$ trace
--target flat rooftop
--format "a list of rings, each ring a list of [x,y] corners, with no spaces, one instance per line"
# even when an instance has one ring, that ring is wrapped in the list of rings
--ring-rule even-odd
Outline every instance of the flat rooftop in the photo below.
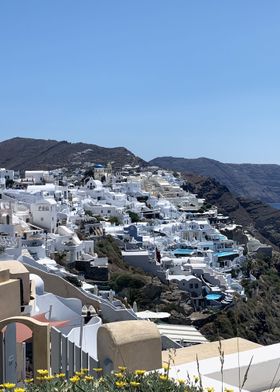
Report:
[[[176,349],[174,357],[174,365],[181,365],[187,363],[195,362],[198,357],[199,361],[210,358],[215,357],[219,357],[219,341],[205,343],[193,345],[193,346]],[[221,340],[221,344],[222,350],[225,355],[251,350],[262,346],[258,344],[242,338],[233,338],[231,339]],[[167,350],[162,352],[162,360],[164,364],[169,361],[170,352]]]

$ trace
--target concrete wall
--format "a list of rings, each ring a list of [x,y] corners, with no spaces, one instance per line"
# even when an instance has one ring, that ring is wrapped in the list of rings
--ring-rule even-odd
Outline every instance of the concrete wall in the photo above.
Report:
[[[20,281],[16,279],[8,279],[8,280],[0,282],[0,320],[11,317],[21,315],[20,292]]]
[[[77,287],[76,287],[64,279],[56,275],[43,271],[32,266],[25,264],[26,267],[30,272],[39,276],[43,279],[46,291],[62,297],[69,298],[77,298],[81,300],[83,304],[89,305],[93,305],[97,310],[100,309],[100,303],[95,299],[88,295],[84,293]]]
[[[69,299],[68,303],[67,305],[61,301],[60,301],[58,297],[51,293],[46,294],[37,296],[36,299],[36,307],[40,313],[46,313],[46,318],[52,321],[61,320],[70,320],[72,324],[74,323],[79,324],[82,311],[82,305],[81,301],[75,298]],[[74,311],[77,310],[76,303],[78,301],[80,305],[78,312]],[[51,310],[51,319],[50,316],[50,308]]]
[[[130,372],[139,369],[151,370],[160,368],[162,364],[161,357],[161,341],[159,331],[154,323],[147,321],[135,320],[137,321],[125,321],[117,323],[111,323],[103,325],[98,329],[97,340],[97,349],[100,365],[106,373],[112,370],[117,370],[119,366],[126,366]]]
[[[129,309],[123,308],[119,308],[112,305],[109,301],[103,300],[101,304],[102,317],[105,322],[114,322],[119,321],[134,320],[138,319],[135,313]]]
[[[11,279],[18,279],[20,283],[21,287],[21,294],[19,298],[22,302],[24,305],[28,305],[30,300],[30,285],[29,272],[25,267],[23,264],[18,261],[14,260],[3,260],[0,269],[9,269],[9,275]]]
[[[206,359],[199,360],[199,368],[202,378],[203,386],[206,387],[210,386],[215,388],[216,391],[223,389],[228,385],[233,386],[230,389],[237,391],[246,390],[258,392],[268,390],[273,390],[280,385],[279,373],[280,343],[253,349],[248,348],[248,351],[238,352],[238,346],[235,344],[233,348],[233,353],[224,356],[223,374],[224,388],[222,388],[221,371],[221,365],[218,350],[211,350],[211,356]],[[172,367],[170,371],[170,377],[180,378],[187,373],[197,375],[197,362],[191,362]],[[247,380],[242,390],[241,387],[243,381],[248,367]],[[221,343],[223,348],[223,340]],[[221,383],[219,387],[217,383]],[[206,376],[208,380],[206,381]]]

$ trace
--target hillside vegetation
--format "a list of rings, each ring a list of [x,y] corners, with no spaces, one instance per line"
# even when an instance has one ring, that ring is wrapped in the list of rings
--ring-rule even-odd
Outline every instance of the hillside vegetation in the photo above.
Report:
[[[272,259],[263,259],[259,258],[253,259],[249,259],[244,268],[248,277],[251,272],[257,280],[244,279],[243,284],[246,290],[247,300],[245,303],[243,299],[236,297],[234,306],[225,311],[223,311],[209,317],[201,326],[200,331],[204,334],[211,340],[215,340],[219,337],[228,338],[239,336],[264,345],[272,344],[280,341],[280,330],[279,326],[280,320],[280,260],[279,255],[274,255]]]

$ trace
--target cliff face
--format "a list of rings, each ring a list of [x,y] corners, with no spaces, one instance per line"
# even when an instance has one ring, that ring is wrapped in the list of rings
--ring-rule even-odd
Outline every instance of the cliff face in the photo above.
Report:
[[[122,166],[126,164],[142,164],[145,162],[136,156],[128,150],[123,147],[110,148],[106,148],[91,144],[79,143],[70,143],[66,141],[62,141],[22,138],[13,138],[0,143],[0,167],[4,167],[8,169],[25,170],[31,169],[44,170],[53,169],[61,167],[76,167],[85,162],[89,162],[105,164],[111,162],[116,166]]]
[[[228,189],[238,196],[260,200],[267,203],[276,203],[280,202],[280,166],[272,164],[232,164],[224,163],[214,160],[205,158],[191,159],[168,157],[162,157],[151,160],[149,164],[178,171],[212,177],[229,188]]]
[[[276,210],[260,201],[237,197],[230,192],[227,187],[218,183],[215,179],[194,175],[185,175],[186,183],[184,188],[198,195],[198,196],[206,199],[208,203],[212,204],[217,206],[220,212],[231,217],[236,223],[242,225],[244,229],[248,229],[252,234],[262,241],[273,245],[275,250],[280,250],[280,211]]]

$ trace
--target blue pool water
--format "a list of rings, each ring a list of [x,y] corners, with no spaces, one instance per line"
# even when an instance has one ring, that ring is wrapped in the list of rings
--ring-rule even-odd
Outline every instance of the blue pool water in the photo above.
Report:
[[[215,256],[222,257],[235,255],[237,258],[238,254],[238,253],[230,251],[226,251],[222,252],[219,252],[215,253]]]
[[[220,299],[222,295],[220,294],[211,293],[206,295],[207,300],[218,300]]]

